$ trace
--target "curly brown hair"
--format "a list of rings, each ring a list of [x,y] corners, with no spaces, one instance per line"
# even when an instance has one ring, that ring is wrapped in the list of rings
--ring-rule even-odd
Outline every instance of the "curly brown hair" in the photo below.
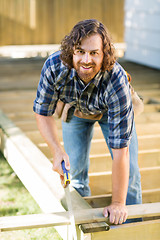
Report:
[[[88,20],[81,21],[76,24],[71,31],[70,34],[65,36],[61,43],[61,53],[60,57],[63,62],[70,68],[73,68],[73,50],[75,46],[81,45],[81,41],[88,36],[92,35],[93,34],[100,34],[103,44],[103,50],[104,56],[101,70],[104,71],[106,70],[109,71],[113,68],[113,66],[116,60],[114,47],[111,41],[111,37],[107,29],[102,23],[95,19],[86,19]]]

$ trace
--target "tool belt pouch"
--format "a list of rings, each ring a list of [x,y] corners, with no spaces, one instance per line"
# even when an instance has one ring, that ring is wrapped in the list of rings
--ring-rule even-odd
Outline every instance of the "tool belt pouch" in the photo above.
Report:
[[[100,120],[102,118],[103,114],[94,114],[88,115],[84,114],[78,110],[76,109],[74,113],[75,116],[80,118],[94,120]]]
[[[88,115],[84,114],[78,110],[74,107],[67,103],[63,103],[63,102],[59,100],[57,103],[57,105],[55,111],[55,115],[57,118],[61,118],[64,122],[69,122],[71,119],[73,115],[80,118],[95,120],[100,120],[102,118],[103,114],[98,114]]]
[[[141,97],[135,92],[133,86],[132,88],[131,82],[132,78],[130,74],[126,71],[127,78],[130,86],[131,95],[133,108],[134,112],[134,116],[136,116],[136,117],[140,115],[144,110],[144,105],[142,97]]]
[[[58,100],[55,111],[55,115],[57,118],[61,118],[62,114],[65,104],[66,103],[61,102],[63,101]]]
[[[133,107],[135,117],[139,116],[144,110],[144,106],[143,99],[139,96],[138,95],[134,90],[132,86],[130,84],[131,95]]]
[[[70,104],[62,102],[60,99],[57,103],[57,105],[55,111],[55,115],[57,118],[61,118],[64,122],[69,122],[69,121],[71,118],[75,109],[75,108],[70,105]]]

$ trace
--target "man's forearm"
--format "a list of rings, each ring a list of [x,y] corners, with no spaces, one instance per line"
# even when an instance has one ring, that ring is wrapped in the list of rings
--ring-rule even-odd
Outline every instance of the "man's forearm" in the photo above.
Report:
[[[56,148],[62,148],[60,144],[60,142],[58,138],[58,133],[55,121],[53,117],[51,116],[44,116],[37,114],[35,114],[38,128],[42,136],[47,143],[53,154],[54,154]]]
[[[113,149],[113,156],[112,175],[112,203],[119,203],[124,204],[126,203],[126,199],[128,187],[129,175],[129,151],[128,146],[127,148],[119,149]]]
[[[68,170],[70,169],[69,157],[68,156],[61,145],[58,136],[58,132],[56,124],[54,118],[51,116],[42,116],[38,114],[36,114],[36,118],[38,127],[42,136],[48,145],[52,153],[53,157],[53,170],[57,172],[61,175],[61,179],[63,180],[63,176],[62,178],[63,173],[61,165],[62,160],[63,160],[65,161],[65,165]]]

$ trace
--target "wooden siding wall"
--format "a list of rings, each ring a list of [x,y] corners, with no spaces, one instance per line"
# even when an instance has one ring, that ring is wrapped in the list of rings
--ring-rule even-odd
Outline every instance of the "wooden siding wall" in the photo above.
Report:
[[[79,21],[85,19],[91,18],[95,18],[104,23],[108,28],[111,33],[114,42],[122,42],[124,29],[123,25],[124,13],[124,0],[56,0],[0,0],[0,45],[11,45],[50,44],[59,43],[64,36],[64,35],[69,33],[73,26]]]

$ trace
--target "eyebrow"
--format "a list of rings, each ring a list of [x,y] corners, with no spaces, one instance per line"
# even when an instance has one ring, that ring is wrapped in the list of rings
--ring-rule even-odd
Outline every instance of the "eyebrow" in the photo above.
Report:
[[[75,47],[75,50],[81,50],[85,51],[86,50],[80,47]],[[96,51],[94,52],[99,51],[99,49],[95,49],[95,50],[90,50],[90,52],[93,52]]]

